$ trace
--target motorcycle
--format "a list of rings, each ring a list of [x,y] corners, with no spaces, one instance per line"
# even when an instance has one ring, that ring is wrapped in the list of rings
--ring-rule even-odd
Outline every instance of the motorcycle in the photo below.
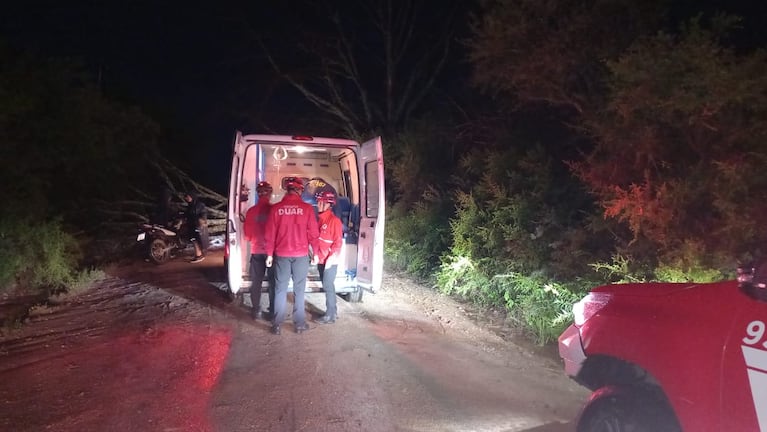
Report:
[[[182,235],[183,223],[183,219],[179,218],[170,223],[169,226],[165,226],[157,224],[142,224],[142,230],[137,237],[137,242],[146,246],[147,259],[157,264],[162,264],[174,258],[179,253],[191,246],[191,242]]]

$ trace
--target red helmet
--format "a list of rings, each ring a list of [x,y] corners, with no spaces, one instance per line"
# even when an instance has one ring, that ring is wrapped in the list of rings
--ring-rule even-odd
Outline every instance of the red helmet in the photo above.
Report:
[[[293,190],[299,191],[303,191],[304,187],[303,180],[299,177],[287,177],[285,181],[285,186],[288,191]]]
[[[273,190],[272,186],[268,182],[264,181],[262,181],[257,184],[256,189],[258,195],[269,195],[271,194]]]
[[[318,202],[323,201],[333,205],[336,203],[336,197],[334,193],[330,191],[321,191],[316,194],[315,197]]]

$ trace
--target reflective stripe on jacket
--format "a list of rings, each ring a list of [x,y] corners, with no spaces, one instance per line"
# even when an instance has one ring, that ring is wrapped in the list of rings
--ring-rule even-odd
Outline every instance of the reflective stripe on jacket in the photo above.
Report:
[[[339,256],[343,242],[343,228],[341,220],[329,209],[319,214],[319,239],[317,253],[319,257],[319,263],[324,264],[329,256],[335,254]]]

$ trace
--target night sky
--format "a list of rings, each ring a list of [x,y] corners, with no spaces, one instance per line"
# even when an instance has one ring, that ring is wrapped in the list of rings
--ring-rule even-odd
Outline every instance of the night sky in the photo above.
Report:
[[[273,50],[288,58],[291,68],[300,68],[303,58],[288,56],[294,50],[287,42],[290,34],[307,31],[326,32],[327,21],[317,9],[319,2],[304,0],[282,1],[234,1],[194,2],[174,0],[102,1],[37,1],[33,0],[4,7],[0,19],[0,40],[13,47],[45,57],[69,57],[81,61],[107,96],[139,107],[164,127],[169,148],[165,152],[176,152],[182,146],[193,151],[188,159],[194,168],[205,171],[202,176],[220,188],[225,180],[214,173],[227,168],[234,129],[243,128],[250,132],[281,133],[308,133],[312,131],[291,130],[291,120],[313,113],[311,106],[287,84],[280,81],[265,59],[257,41],[261,39]],[[748,1],[678,0],[672,10],[672,15],[685,16],[694,8],[719,9],[723,8],[744,15],[746,30],[738,35],[741,45],[763,44],[767,37],[767,1]],[[466,62],[446,71],[446,82],[467,81]],[[457,64],[466,59],[460,52],[455,58]],[[465,21],[469,21],[467,8]]]
[[[203,2],[169,1],[31,1],[5,8],[0,16],[0,40],[12,47],[44,57],[64,57],[74,59],[84,64],[106,96],[139,107],[164,127],[170,147],[166,152],[177,152],[181,146],[192,150],[193,155],[167,155],[172,159],[188,160],[194,169],[225,171],[231,154],[231,139],[236,128],[249,125],[238,111],[246,107],[263,115],[256,114],[264,124],[280,125],[280,119],[309,109],[304,101],[286,84],[279,80],[263,56],[257,42],[258,38],[268,41],[298,22],[312,19],[305,14],[295,15],[305,9],[296,6],[302,2],[292,2],[291,7],[278,5],[288,2],[270,2],[267,8],[257,1]],[[225,177],[204,171],[203,176],[220,188]],[[292,133],[288,129],[269,132]]]

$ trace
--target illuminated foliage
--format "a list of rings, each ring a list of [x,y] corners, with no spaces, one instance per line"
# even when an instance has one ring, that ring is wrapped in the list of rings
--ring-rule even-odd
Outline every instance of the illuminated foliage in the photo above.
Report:
[[[765,111],[767,82],[764,52],[746,49],[732,50],[725,43],[738,28],[739,20],[727,15],[710,13],[685,20],[665,21],[673,1],[630,2],[549,0],[485,0],[483,14],[474,21],[473,37],[469,41],[475,83],[481,88],[514,101],[517,110],[544,104],[580,137],[580,155],[568,158],[571,169],[599,202],[608,227],[614,234],[614,254],[631,257],[635,269],[656,268],[647,277],[670,277],[669,268],[677,268],[683,274],[705,274],[694,269],[732,269],[737,258],[752,254],[763,254],[767,231],[759,221],[764,208],[767,180],[757,168],[765,163]]]
[[[699,19],[692,19],[677,36],[664,33],[638,40],[624,55],[608,64],[610,71],[610,90],[605,108],[585,121],[595,138],[595,146],[585,159],[572,164],[575,171],[602,203],[606,216],[628,223],[635,237],[647,237],[660,247],[662,260],[678,261],[686,250],[707,260],[709,264],[731,264],[734,257],[753,247],[755,240],[767,240],[767,231],[759,223],[767,192],[767,178],[759,170],[767,158],[767,149],[764,145],[767,134],[767,57],[760,51],[740,55],[721,46],[720,38],[735,20],[719,15],[705,29]],[[692,242],[700,246],[692,249],[683,246]]]

